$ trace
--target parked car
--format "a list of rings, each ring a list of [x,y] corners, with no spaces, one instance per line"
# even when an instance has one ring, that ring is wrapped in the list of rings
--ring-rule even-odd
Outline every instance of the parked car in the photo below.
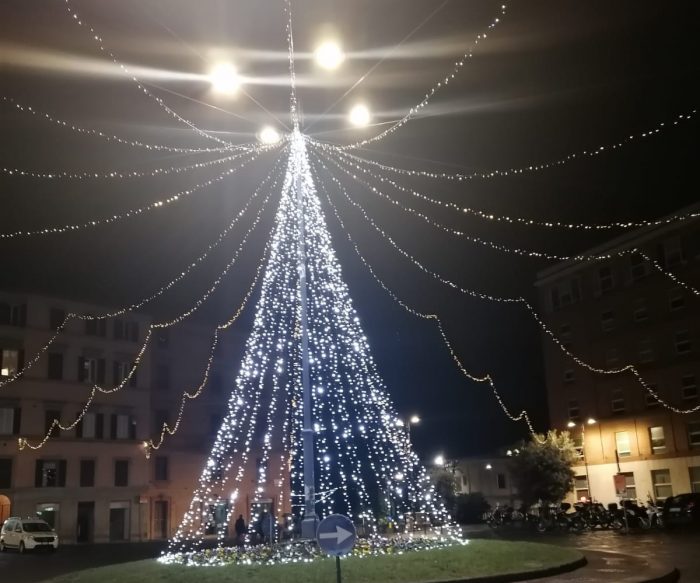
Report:
[[[21,553],[31,550],[42,548],[46,548],[53,551],[58,548],[58,535],[50,525],[43,520],[36,518],[30,518],[10,517],[5,522],[0,530],[0,552],[8,548],[16,548]]]
[[[700,527],[700,493],[687,493],[670,497],[666,499],[663,509],[663,521],[665,526],[669,527],[692,524]]]

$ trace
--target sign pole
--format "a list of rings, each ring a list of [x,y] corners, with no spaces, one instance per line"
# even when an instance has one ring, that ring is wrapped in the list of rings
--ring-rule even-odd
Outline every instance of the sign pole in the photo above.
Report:
[[[336,581],[337,583],[341,583],[342,579],[341,576],[341,572],[340,557],[336,556],[335,560],[336,564]]]

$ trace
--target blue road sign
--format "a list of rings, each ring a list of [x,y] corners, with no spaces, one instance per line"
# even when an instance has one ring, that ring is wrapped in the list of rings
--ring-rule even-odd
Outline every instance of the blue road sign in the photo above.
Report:
[[[356,540],[356,533],[355,528],[352,522],[348,517],[338,514],[332,514],[321,521],[318,527],[316,538],[320,548],[329,555],[338,557],[349,553],[352,549]]]

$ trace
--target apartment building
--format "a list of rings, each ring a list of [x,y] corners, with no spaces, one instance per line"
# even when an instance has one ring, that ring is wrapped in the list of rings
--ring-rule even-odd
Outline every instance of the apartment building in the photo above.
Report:
[[[74,422],[86,404],[95,384],[109,391],[127,378],[146,338],[151,319],[145,314],[131,314],[104,320],[71,320],[44,351],[68,313],[97,314],[108,312],[110,308],[37,295],[0,292],[0,385],[28,363],[32,366],[17,380],[0,387],[0,524],[8,515],[41,516],[55,527],[64,542],[110,542],[162,539],[172,536],[187,508],[224,415],[243,345],[241,333],[236,329],[222,335],[209,380],[198,399],[187,401],[178,431],[147,459],[145,441],[158,437],[163,421],[172,424],[178,419],[183,391],[193,392],[200,386],[209,356],[214,328],[185,323],[154,331],[137,369],[120,390],[109,393],[96,392],[86,415],[68,431],[52,430],[51,439],[36,450],[56,418],[65,426]],[[259,457],[252,453],[236,498],[227,497],[208,509],[217,526],[209,527],[209,535],[226,526],[222,517],[228,512],[250,517],[254,505],[289,509],[288,485],[280,452],[272,452],[268,482],[260,492],[254,478]],[[27,440],[28,447],[18,448],[20,438]]]
[[[633,363],[652,390],[645,390],[632,373],[604,374],[592,372],[576,363],[543,333],[544,360],[551,425],[558,430],[569,429],[581,449],[581,461],[576,467],[576,484],[570,498],[591,497],[606,503],[617,500],[613,475],[624,474],[627,497],[645,500],[648,496],[661,500],[673,494],[700,490],[700,419],[698,385],[700,378],[700,298],[682,284],[700,288],[700,220],[695,219],[634,230],[586,252],[590,255],[613,254],[609,260],[560,263],[539,273],[537,283],[543,320],[566,348],[597,368],[614,369]],[[659,403],[659,398],[678,411],[691,411],[686,414],[673,411]],[[634,249],[642,251],[649,260],[637,253],[615,254]],[[678,211],[683,214],[699,211],[697,206]],[[672,275],[660,274],[653,262]]]

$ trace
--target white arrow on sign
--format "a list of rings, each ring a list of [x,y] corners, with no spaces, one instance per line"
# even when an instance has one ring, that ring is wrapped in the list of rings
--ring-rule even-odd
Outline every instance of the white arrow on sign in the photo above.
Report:
[[[336,544],[340,544],[348,538],[354,535],[352,532],[339,526],[336,526],[336,532],[319,533],[319,539],[336,539]]]

